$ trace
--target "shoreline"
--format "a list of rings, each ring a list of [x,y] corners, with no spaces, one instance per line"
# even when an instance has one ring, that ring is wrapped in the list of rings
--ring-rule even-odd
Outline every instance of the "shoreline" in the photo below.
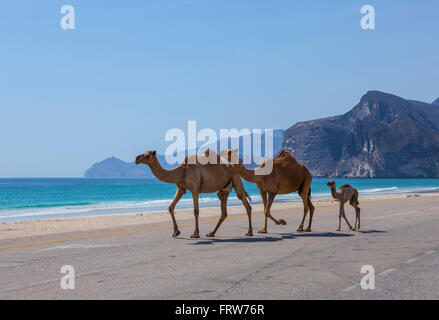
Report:
[[[28,211],[17,214],[10,213],[10,215],[0,215],[0,223],[36,221],[41,220],[66,219],[70,218],[121,215],[127,215],[140,213],[151,214],[162,212],[167,212],[168,205],[172,202],[172,198],[167,199],[147,200],[130,203],[129,201],[124,202],[114,201],[115,202],[102,203],[102,208],[98,203],[86,205],[68,206],[49,206],[45,209],[54,210],[54,212],[41,212],[38,207],[33,211]],[[439,194],[439,191],[425,190],[414,190],[403,192],[364,193],[360,196],[365,199],[379,197],[404,197],[416,194]],[[220,202],[217,198],[213,197],[201,197],[199,204],[201,209],[208,209],[220,207]],[[275,203],[293,203],[297,202],[302,203],[301,198],[295,193],[276,196]],[[182,211],[192,209],[193,203],[192,198],[183,198],[177,205],[176,210]],[[242,206],[242,204],[236,196],[231,196],[228,201],[228,207]],[[316,201],[331,199],[329,192],[324,194],[313,194],[313,200]],[[252,194],[252,205],[258,205],[262,204],[262,200],[259,194]],[[162,204],[148,205],[144,204],[150,202],[159,202]],[[10,210],[17,211],[22,209],[2,209],[7,211]],[[65,212],[60,212],[56,210],[62,210]]]
[[[133,213],[117,213],[101,215],[95,215],[72,217],[59,217],[40,220],[34,220],[7,222],[0,223],[0,240],[62,233],[91,231],[96,230],[155,224],[161,224],[172,225],[170,216],[168,210],[160,210],[158,211],[141,211]],[[439,197],[439,193],[409,193],[407,194],[382,194],[366,195],[360,196],[360,207],[364,204],[377,201],[382,202],[393,200],[418,199],[424,197]],[[291,200],[287,201],[275,201],[272,207],[272,212],[274,215],[291,213],[291,209],[298,220],[302,217],[303,209],[302,202]],[[179,225],[186,223],[193,223],[193,208],[175,209],[175,216]],[[331,198],[316,198],[312,200],[316,208],[316,214],[318,214],[319,208],[328,207],[334,207],[334,215],[336,211],[337,201]],[[200,219],[209,218],[219,218],[220,214],[220,206],[200,207]],[[243,205],[228,205],[228,218],[240,215],[246,215]],[[263,204],[252,204],[252,215],[263,215]],[[253,227],[256,231],[259,226],[253,223]]]
[[[0,188],[2,192],[0,199],[0,223],[83,217],[89,217],[98,215],[131,214],[146,212],[154,213],[158,211],[166,211],[175,193],[175,185],[165,183],[152,179],[92,179],[66,179],[62,178],[55,182],[50,179],[29,179],[25,178],[20,181],[3,181],[0,177]],[[412,193],[432,193],[439,192],[439,179],[407,179],[371,178],[363,179],[341,178],[337,180],[339,185],[348,184],[354,185],[362,197],[405,195]],[[327,180],[320,178],[313,179],[312,196],[315,201],[331,197],[330,190],[326,187]],[[221,206],[216,194],[202,194],[199,201],[200,209],[213,208]],[[262,200],[258,189],[255,184],[244,181],[245,189],[252,197],[252,204],[261,204]],[[193,203],[191,195],[187,193],[178,203],[176,210],[192,209]],[[300,197],[295,193],[276,196],[276,202],[301,202]],[[241,202],[237,199],[236,194],[232,193],[229,198],[228,203],[229,207],[236,206],[241,206]]]

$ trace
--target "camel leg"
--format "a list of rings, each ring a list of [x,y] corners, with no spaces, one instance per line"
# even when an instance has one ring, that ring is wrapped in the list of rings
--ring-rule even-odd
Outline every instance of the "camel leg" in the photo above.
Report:
[[[244,195],[241,200],[245,206],[248,217],[248,224],[249,222],[248,232],[244,235],[249,236],[253,236],[252,228],[251,215],[251,210],[252,210],[250,205],[247,200],[245,195]]]
[[[197,192],[192,192],[194,208],[195,223],[195,227],[194,234],[190,236],[192,237],[190,238],[199,238],[199,225],[198,221],[199,211],[198,199],[199,195]]]
[[[253,236],[252,228],[251,213],[251,207],[247,200],[246,195],[246,193],[242,182],[240,176],[236,174],[236,175],[232,177],[232,182],[234,190],[235,189],[237,196],[242,202],[246,210],[248,218],[249,228],[248,226],[248,231],[245,236]]]
[[[257,186],[259,190],[263,203],[264,207],[264,211],[265,213],[267,202],[267,194],[259,184],[257,184]]]
[[[356,220],[358,220],[358,224],[356,224],[356,229],[360,229],[360,209],[357,204],[356,206],[355,204],[355,208],[354,206],[356,213]]]
[[[356,215],[356,222],[354,228],[359,229],[360,229],[360,209],[358,205],[359,205],[358,198],[359,197],[358,192],[356,189],[354,195],[351,199],[350,204],[354,207]]]
[[[279,218],[279,219],[274,218],[271,214],[271,212],[269,209],[268,211],[264,210],[265,211],[268,213],[268,218],[269,218],[274,222],[275,222],[276,225],[285,225],[287,224],[285,220]],[[271,210],[271,205],[270,208]]]
[[[172,219],[174,231],[173,236],[174,237],[178,236],[181,233],[178,228],[174,214],[174,209],[176,205],[181,198],[185,193],[186,192],[185,189],[178,187],[176,193],[172,202],[168,209]]]
[[[355,212],[355,217],[354,230],[357,229],[358,221],[358,214],[356,206],[354,203],[350,202],[350,205],[354,208]]]
[[[342,215],[344,204],[343,202],[340,202],[339,215],[339,220],[338,229],[337,227],[336,231],[340,231],[341,227],[341,221]]]
[[[308,205],[310,210],[310,214],[308,228],[307,226],[306,232],[311,232],[311,228],[313,216],[315,209],[315,208],[312,203],[309,196],[308,197]]]
[[[271,216],[270,211],[272,204],[276,195],[275,193],[268,193],[268,198],[267,205],[265,209],[264,225],[263,226],[258,232],[259,233],[267,233],[267,223],[268,217],[271,217],[272,221],[273,220],[278,224],[276,220],[272,217]]]
[[[219,220],[216,226],[213,231],[205,235],[208,237],[214,237],[216,233],[220,226],[226,218],[227,216],[227,201],[229,194],[228,192],[220,191],[217,194],[221,202],[221,215]]]
[[[267,206],[267,191],[266,193],[260,185],[257,185],[261,195],[264,205],[264,213],[266,212]],[[268,219],[269,218],[277,225],[285,225],[287,224],[285,220],[281,219],[276,220],[271,214],[269,211]]]
[[[344,207],[344,206],[343,204],[342,211],[342,216],[346,222],[350,230],[355,230],[351,225],[346,217]]]
[[[297,231],[304,231],[304,225],[307,214],[309,209],[309,205],[308,198],[302,195],[299,196],[301,196],[304,208],[303,218],[302,219],[301,223],[298,228]],[[310,230],[310,225],[309,228]]]

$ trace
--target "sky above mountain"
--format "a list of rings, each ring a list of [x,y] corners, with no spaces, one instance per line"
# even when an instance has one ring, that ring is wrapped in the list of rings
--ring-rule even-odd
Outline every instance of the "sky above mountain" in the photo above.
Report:
[[[201,0],[123,1],[49,0],[45,1],[18,0],[0,2],[0,75],[0,177],[78,177],[93,163],[112,155],[129,162],[138,154],[148,149],[164,150],[168,142],[164,141],[165,132],[173,127],[187,131],[187,120],[197,120],[198,129],[243,128],[288,128],[296,122],[344,113],[356,105],[363,94],[370,90],[380,90],[410,99],[431,102],[439,97],[437,73],[439,62],[439,21],[437,17],[439,2],[435,0],[413,1],[403,0],[367,1],[376,10],[376,30],[360,29],[361,8],[366,2],[354,0],[330,1],[238,1]],[[75,7],[75,30],[64,30],[60,28],[61,8],[65,3]]]

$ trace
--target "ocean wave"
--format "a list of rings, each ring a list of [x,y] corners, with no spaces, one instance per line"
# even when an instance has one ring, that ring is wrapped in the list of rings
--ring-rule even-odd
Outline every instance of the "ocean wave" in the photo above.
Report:
[[[131,201],[85,202],[54,204],[24,205],[0,209],[0,221],[16,221],[68,217],[125,213],[147,212],[167,210],[173,199],[167,198],[165,199],[141,200]],[[416,186],[391,186],[387,187],[358,189],[360,195],[381,194],[416,193],[439,192],[439,188],[435,186],[428,187]],[[217,206],[221,203],[215,195],[200,195],[199,203],[201,207]],[[193,202],[191,196],[180,200],[175,209],[183,209],[192,208]],[[300,201],[300,197],[295,193],[291,194],[281,195],[276,196],[276,201]],[[326,188],[321,188],[312,193],[313,198],[322,198],[331,196],[329,192]],[[234,195],[229,198],[229,205],[240,205],[241,201]],[[251,195],[253,204],[262,203],[259,193]]]
[[[418,193],[439,192],[439,188],[435,187],[414,187],[416,186],[410,187],[400,187],[392,186],[394,187],[379,188],[359,190],[360,194],[364,193],[369,194],[386,194],[391,193],[393,194]]]
[[[370,189],[360,190],[360,192],[365,193],[383,193],[387,192],[392,191],[392,192],[397,190],[401,188],[394,186],[392,187],[380,188],[376,188]]]
[[[64,205],[38,205],[34,206],[30,205],[24,206],[18,206],[11,208],[5,208],[0,211],[0,220],[18,218],[22,219],[25,218],[51,217],[62,216],[78,216],[92,214],[102,214],[122,212],[133,212],[142,210],[146,211],[165,210],[171,203],[173,199],[169,198],[170,199],[163,199],[144,201],[129,201],[107,202],[99,202],[79,203]],[[208,204],[219,204],[218,198],[204,197],[199,200],[200,206]],[[190,199],[181,199],[176,208],[183,208],[192,206],[194,200]],[[233,196],[229,200],[234,201]]]
[[[79,202],[77,203],[70,203],[50,204],[41,204],[23,205],[6,207],[0,208],[0,211],[3,210],[26,209],[33,209],[48,208],[74,206],[82,206],[91,205],[95,203],[96,202]]]
[[[23,208],[10,208],[0,211],[0,221],[15,219],[20,220],[44,218],[68,217],[92,215],[98,215],[116,213],[133,213],[141,211],[156,211],[167,210],[168,206],[172,203],[172,198],[160,199],[144,201],[129,201],[107,202],[94,202],[61,206],[50,205],[26,206],[20,206]],[[220,204],[218,197],[210,197],[200,196],[199,203],[200,207],[216,206]],[[181,209],[192,208],[193,204],[192,198],[183,198],[178,203],[175,209]],[[233,196],[228,199],[229,204],[239,204],[242,202],[236,197]],[[262,202],[261,196],[256,195],[252,196],[253,203]]]

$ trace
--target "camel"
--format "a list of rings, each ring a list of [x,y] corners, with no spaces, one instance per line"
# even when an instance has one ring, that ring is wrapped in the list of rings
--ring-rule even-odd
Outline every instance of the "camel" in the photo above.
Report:
[[[242,202],[247,212],[249,225],[246,236],[252,236],[251,207],[247,200],[251,198],[245,190],[239,175],[231,165],[217,161],[212,161],[212,159],[220,160],[220,158],[215,152],[211,151],[210,156],[208,151],[201,155],[193,155],[187,156],[181,164],[170,170],[164,169],[159,162],[156,155],[156,151],[148,151],[136,157],[135,163],[138,164],[142,163],[148,165],[157,179],[167,183],[172,183],[177,185],[177,190],[169,209],[174,228],[173,237],[179,236],[180,232],[178,228],[174,214],[174,208],[183,195],[189,190],[192,194],[194,207],[195,225],[195,229],[191,238],[199,238],[199,225],[198,221],[199,211],[198,199],[200,193],[210,193],[217,192],[217,195],[221,202],[221,216],[214,230],[206,235],[208,237],[214,237],[218,229],[227,216],[227,200],[230,192],[234,188],[238,197]]]
[[[267,219],[269,218],[278,225],[287,225],[283,219],[275,219],[270,212],[273,201],[278,194],[286,194],[294,192],[298,192],[303,201],[304,209],[303,219],[297,231],[303,231],[306,216],[309,210],[310,213],[309,222],[306,232],[311,232],[311,228],[312,220],[315,209],[311,201],[311,188],[312,176],[305,166],[297,162],[295,158],[287,151],[282,151],[277,157],[267,160],[263,163],[255,170],[249,169],[244,166],[238,155],[238,149],[228,149],[219,153],[232,163],[239,175],[245,180],[256,184],[260,192],[264,206],[265,219],[263,227],[257,232],[262,233],[267,233]],[[265,174],[257,174],[257,170],[263,169],[267,164],[269,160],[272,167],[271,173]]]
[[[327,186],[331,189],[331,193],[334,199],[340,202],[339,223],[337,231],[340,231],[341,223],[341,218],[343,217],[348,225],[349,229],[352,230],[360,229],[360,211],[358,197],[359,195],[357,190],[353,187],[347,184],[342,186],[337,191],[336,187],[335,182],[336,181],[332,180],[327,183]],[[344,204],[349,201],[350,205],[355,208],[356,216],[356,220],[353,228],[345,216]]]

